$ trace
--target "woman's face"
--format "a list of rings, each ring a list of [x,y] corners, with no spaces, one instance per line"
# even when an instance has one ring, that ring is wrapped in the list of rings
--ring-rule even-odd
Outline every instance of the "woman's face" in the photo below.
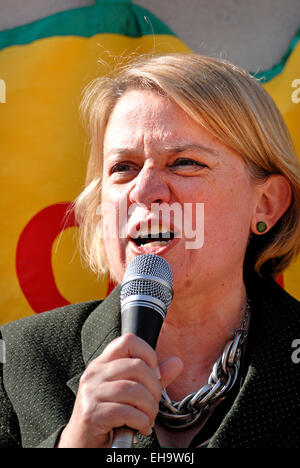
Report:
[[[156,253],[168,261],[173,271],[175,293],[206,290],[217,283],[242,275],[243,261],[250,230],[250,225],[256,202],[257,194],[245,164],[239,155],[216,138],[193,120],[173,102],[151,91],[132,90],[126,93],[117,103],[108,122],[104,140],[104,158],[102,194],[104,242],[111,272],[121,282],[127,266],[134,257],[142,253]],[[158,238],[159,232],[166,234],[162,240]],[[116,218],[114,227],[111,221]]]

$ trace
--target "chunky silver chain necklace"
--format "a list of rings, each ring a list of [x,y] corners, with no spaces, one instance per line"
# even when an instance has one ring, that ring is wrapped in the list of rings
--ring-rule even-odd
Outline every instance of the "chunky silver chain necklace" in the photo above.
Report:
[[[166,427],[173,429],[185,429],[201,421],[201,418],[206,417],[211,406],[219,400],[225,398],[236,383],[239,371],[243,344],[247,336],[250,314],[249,300],[247,302],[241,327],[235,330],[233,339],[228,342],[222,354],[214,365],[207,384],[197,391],[186,396],[180,401],[172,401],[165,390],[162,393],[158,414],[160,419]]]

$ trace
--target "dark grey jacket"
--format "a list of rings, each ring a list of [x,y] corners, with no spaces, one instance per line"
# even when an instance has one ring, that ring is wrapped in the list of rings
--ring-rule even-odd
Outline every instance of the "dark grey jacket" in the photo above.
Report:
[[[6,348],[6,363],[0,365],[0,447],[54,447],[62,430],[70,418],[80,377],[87,364],[102,352],[108,343],[120,334],[119,287],[104,301],[92,301],[68,306],[7,324],[0,329]],[[226,415],[216,429],[208,447],[224,448],[253,447],[285,448],[300,447],[299,414],[299,377],[300,365],[292,361],[293,341],[300,338],[300,303],[290,296],[272,280],[257,279],[248,287],[252,308],[246,369],[239,392]],[[137,447],[160,448],[154,434],[148,437],[138,436]]]

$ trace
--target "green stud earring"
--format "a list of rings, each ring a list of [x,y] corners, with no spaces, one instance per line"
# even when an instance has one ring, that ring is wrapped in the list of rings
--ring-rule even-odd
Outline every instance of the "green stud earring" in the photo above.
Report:
[[[259,233],[263,233],[267,230],[267,226],[265,222],[261,221],[257,223],[256,228],[257,226],[257,230]]]

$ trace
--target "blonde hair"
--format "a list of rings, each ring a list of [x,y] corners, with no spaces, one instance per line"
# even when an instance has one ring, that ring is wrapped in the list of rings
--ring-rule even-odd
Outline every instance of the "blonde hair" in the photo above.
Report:
[[[85,90],[81,106],[81,110],[86,123],[90,146],[90,153],[84,190],[74,202],[75,215],[79,225],[81,242],[84,255],[89,266],[94,272],[103,273],[107,271],[107,263],[104,246],[97,230],[99,219],[96,215],[97,206],[101,201],[101,178],[103,157],[102,150],[104,133],[111,113],[115,105],[122,95],[131,89],[143,89],[152,90],[174,101],[191,117],[208,131],[240,154],[244,159],[254,180],[258,183],[272,174],[282,174],[289,180],[293,195],[291,205],[273,228],[263,236],[252,235],[249,240],[247,262],[259,273],[275,276],[284,270],[299,252],[300,234],[300,175],[299,164],[291,138],[283,119],[273,100],[253,76],[226,61],[195,54],[170,54],[147,57],[141,57],[120,68],[114,77],[100,77],[91,82]]]

